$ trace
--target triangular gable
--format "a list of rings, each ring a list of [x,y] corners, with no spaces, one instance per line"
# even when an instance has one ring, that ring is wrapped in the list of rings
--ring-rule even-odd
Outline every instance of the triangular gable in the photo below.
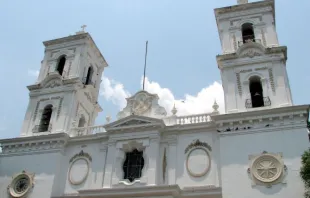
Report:
[[[104,127],[107,131],[116,130],[120,130],[137,128],[154,127],[158,126],[159,127],[164,127],[165,125],[163,121],[164,120],[153,118],[142,116],[132,115],[127,117],[126,117],[111,123],[104,126]]]

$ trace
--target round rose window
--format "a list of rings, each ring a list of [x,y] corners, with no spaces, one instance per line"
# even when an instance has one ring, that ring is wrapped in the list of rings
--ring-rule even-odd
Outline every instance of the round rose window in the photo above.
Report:
[[[23,174],[20,174],[14,178],[10,186],[9,191],[11,195],[11,196],[16,197],[22,197],[30,190],[32,183],[32,181],[30,177],[26,174],[22,173]]]

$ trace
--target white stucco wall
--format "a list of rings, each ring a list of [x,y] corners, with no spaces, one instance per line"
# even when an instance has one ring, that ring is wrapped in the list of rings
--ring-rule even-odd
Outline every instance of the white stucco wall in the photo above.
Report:
[[[45,153],[39,154],[29,153],[29,154],[10,156],[6,157],[2,156],[0,159],[0,198],[9,198],[7,188],[11,181],[14,174],[20,173],[25,170],[31,173],[35,173],[35,187],[33,188],[33,192],[29,194],[29,198],[49,198],[52,196],[59,195],[59,189],[57,189],[57,181],[58,183],[57,174],[58,170],[62,168],[61,158],[62,160],[62,154],[58,153]]]
[[[203,132],[195,132],[187,134],[182,134],[178,136],[178,142],[176,152],[177,157],[176,170],[176,182],[181,188],[185,187],[194,186],[201,186],[210,185],[219,186],[218,164],[219,162],[219,151],[217,147],[218,142],[218,134],[214,132],[208,131]],[[207,142],[211,147],[213,151],[209,152],[211,159],[211,164],[210,169],[207,174],[201,177],[194,177],[189,174],[186,167],[187,157],[189,152],[185,154],[185,150],[188,145],[197,140],[198,138],[202,142]],[[203,161],[196,161],[197,164],[204,163]]]
[[[221,136],[220,144],[221,156],[222,191],[224,198],[233,197],[256,198],[266,197],[281,198],[303,198],[304,188],[301,180],[299,174],[301,163],[300,159],[302,154],[309,146],[308,135],[306,129],[292,129],[288,130],[277,130],[277,131],[238,135],[225,135]],[[269,188],[262,186],[252,186],[247,170],[249,167],[249,155],[258,154],[262,153],[264,151],[283,154],[284,163],[287,167],[287,175],[285,178],[288,184],[278,184]]]

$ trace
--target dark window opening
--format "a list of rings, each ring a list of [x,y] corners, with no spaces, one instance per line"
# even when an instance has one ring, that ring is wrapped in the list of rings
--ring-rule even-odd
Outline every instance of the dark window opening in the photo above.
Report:
[[[44,109],[42,115],[39,126],[39,132],[43,132],[48,131],[50,121],[52,113],[52,110],[53,106],[51,105],[47,105]]]
[[[92,80],[91,82],[93,73],[93,68],[91,67],[89,67],[88,70],[85,82],[86,85],[88,85],[92,83]]]
[[[57,70],[60,75],[64,74],[63,73],[64,68],[66,60],[66,58],[67,57],[63,56],[59,59],[57,66]]]
[[[250,83],[249,85],[251,97],[252,105],[253,108],[258,107],[263,107],[264,105],[263,89],[262,86],[260,77],[255,76],[250,78]]]
[[[78,127],[84,127],[86,122],[85,120],[85,116],[84,118],[83,114],[79,120]]]
[[[255,37],[254,33],[253,24],[249,23],[246,23],[242,25],[242,33],[243,43],[254,42],[255,42]]]
[[[126,158],[123,165],[124,177],[124,179],[128,179],[131,183],[132,182],[136,179],[141,177],[142,173],[142,168],[143,170],[144,164],[143,151],[139,151],[136,149],[131,152],[127,152],[126,154]]]

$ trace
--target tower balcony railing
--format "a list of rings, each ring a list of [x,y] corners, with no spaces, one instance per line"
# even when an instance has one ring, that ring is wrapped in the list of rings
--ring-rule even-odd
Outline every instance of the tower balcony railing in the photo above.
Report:
[[[254,108],[258,107],[271,106],[271,101],[269,97],[265,97],[261,98],[263,99],[263,105],[261,106],[253,106],[253,104],[252,99],[246,99],[245,103],[245,107],[248,108]]]
[[[240,47],[245,44],[250,43],[256,42],[257,43],[262,44],[262,43],[261,39],[254,38],[254,37],[250,35],[251,36],[246,36],[242,37],[243,39],[243,41],[238,41],[238,47]]]

